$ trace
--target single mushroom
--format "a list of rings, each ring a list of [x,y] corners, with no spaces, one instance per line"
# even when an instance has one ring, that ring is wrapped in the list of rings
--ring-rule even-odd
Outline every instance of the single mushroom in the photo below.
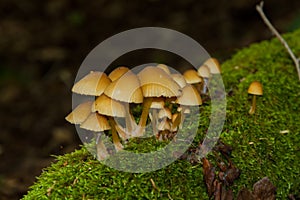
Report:
[[[203,83],[201,87],[200,93],[202,94],[206,94],[207,93],[207,89],[208,87],[209,81],[211,74],[209,69],[207,65],[203,65],[199,67],[198,70],[198,74],[201,78],[202,76],[203,82]]]
[[[72,92],[79,94],[96,96],[100,96],[104,91],[106,87],[110,84],[111,80],[109,79],[105,73],[101,72],[96,72],[92,71],[87,75],[85,76],[80,80],[76,83],[74,85],[72,88]]]
[[[139,135],[142,135],[146,124],[149,112],[153,99],[153,98],[164,97],[177,97],[181,95],[181,89],[179,85],[173,80],[169,74],[168,74],[163,70],[157,67],[148,66],[138,73],[138,75],[143,93],[144,97],[143,108],[141,116],[139,123],[139,128],[140,130],[138,131]]]
[[[134,119],[134,118],[130,112],[129,105],[130,103],[134,103],[138,104],[143,102],[143,95],[139,80],[136,74],[135,75],[132,71],[128,71],[125,73],[120,77],[116,80],[115,80],[105,89],[104,93],[109,97],[115,100],[122,102],[125,108],[125,114],[126,132],[130,135],[134,136],[134,130],[136,129],[137,125]]]
[[[95,102],[94,108],[95,112],[96,110],[99,114],[107,116],[111,127],[111,130],[113,142],[117,151],[122,150],[123,146],[120,141],[119,138],[117,130],[117,125],[115,121],[114,117],[120,117],[124,118],[125,116],[125,111],[124,107],[121,103],[114,100],[108,97],[104,94],[103,94],[97,98]],[[127,139],[127,135],[123,132],[119,132],[120,137],[124,139]]]
[[[196,70],[194,69],[188,69],[190,70],[186,70],[183,74],[183,75],[185,79],[187,84],[190,84],[195,86],[198,91],[200,91],[200,87],[201,87],[202,80],[199,76]]]
[[[251,83],[248,89],[248,94],[254,95],[252,97],[252,103],[251,107],[249,111],[249,114],[254,114],[256,109],[256,97],[257,95],[261,96],[263,94],[263,90],[262,85],[260,82],[256,81],[255,81]]]
[[[202,104],[202,100],[200,95],[196,89],[193,85],[187,84],[182,90],[182,94],[176,101],[180,106],[181,107],[180,114],[181,112],[180,128],[182,127],[184,120],[185,113],[189,113],[190,112],[188,107],[191,106],[198,106]],[[174,124],[174,126],[177,126],[179,124]]]
[[[211,74],[221,74],[221,69],[219,61],[215,58],[210,58],[206,60],[203,65],[206,65],[209,69]]]
[[[109,155],[105,146],[103,142],[100,137],[101,137],[101,132],[112,129],[105,117],[97,113],[91,113],[88,117],[80,126],[80,128],[81,128],[95,132],[96,136],[96,144],[97,158],[100,160],[104,160]]]

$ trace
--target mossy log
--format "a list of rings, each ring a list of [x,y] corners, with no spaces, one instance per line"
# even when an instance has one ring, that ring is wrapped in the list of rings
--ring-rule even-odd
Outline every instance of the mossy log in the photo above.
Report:
[[[226,121],[221,135],[222,141],[233,146],[232,160],[241,171],[241,176],[231,187],[236,195],[241,188],[246,187],[251,190],[254,183],[263,177],[267,176],[277,188],[277,199],[286,199],[290,192],[299,196],[300,180],[300,85],[293,62],[284,48],[276,38],[269,41],[264,41],[238,51],[232,58],[222,64],[222,75],[227,94],[227,104]],[[201,165],[191,165],[188,161],[179,160],[164,168],[150,173],[136,174],[117,171],[99,163],[84,147],[72,153],[57,157],[57,161],[43,171],[24,199],[140,199],[208,199],[204,185]],[[263,96],[257,97],[257,108],[255,114],[249,116],[248,112],[251,105],[251,97],[247,93],[247,89],[251,82],[256,80],[262,83],[264,90]],[[284,37],[295,54],[300,58],[300,29],[291,33],[285,34]],[[199,127],[199,134],[204,133],[210,119],[202,118]],[[208,116],[210,111],[208,106],[202,112]],[[197,137],[194,142],[197,143],[202,137]]]

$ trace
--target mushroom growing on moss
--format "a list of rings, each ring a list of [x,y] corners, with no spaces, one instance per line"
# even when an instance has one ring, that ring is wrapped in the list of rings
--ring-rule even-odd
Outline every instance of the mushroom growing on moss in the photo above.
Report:
[[[115,80],[105,89],[104,93],[109,97],[120,102],[124,105],[125,111],[126,131],[128,135],[133,136],[134,136],[134,130],[136,129],[137,125],[129,109],[129,104],[132,103],[138,104],[143,102],[143,95],[139,80],[136,74],[135,74],[130,70],[125,73],[122,74],[119,78]]]
[[[138,75],[140,81],[143,94],[144,95],[143,108],[139,124],[139,128],[138,135],[142,135],[143,133],[143,129],[145,128],[149,112],[153,99],[153,98],[164,97],[177,97],[181,95],[181,89],[179,85],[173,80],[171,76],[164,71],[164,70],[157,67],[147,66],[149,67],[144,68]]]
[[[256,81],[255,81],[251,83],[248,89],[248,94],[254,95],[252,97],[252,103],[251,107],[249,111],[249,114],[253,114],[255,113],[256,105],[256,97],[257,95],[261,96],[263,93],[262,84],[260,82]]]

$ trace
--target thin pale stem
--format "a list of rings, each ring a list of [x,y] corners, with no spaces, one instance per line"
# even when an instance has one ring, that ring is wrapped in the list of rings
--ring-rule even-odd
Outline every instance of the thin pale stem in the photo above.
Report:
[[[265,14],[263,10],[263,1],[261,1],[256,7],[256,9],[260,15],[265,24],[267,25],[270,30],[279,40],[283,45],[289,54],[293,61],[295,65],[298,74],[299,82],[300,80],[300,66],[299,62],[300,62],[299,58],[296,57],[287,43],[274,27],[268,19]]]
[[[119,151],[123,149],[123,146],[120,141],[118,134],[116,130],[116,124],[113,118],[114,117],[109,117],[109,121],[111,125],[112,137],[114,145],[115,145],[116,151]]]
[[[138,128],[137,126],[138,132],[136,134],[138,135],[136,136],[141,136],[143,132],[147,122],[149,111],[151,104],[153,100],[153,98],[151,97],[147,97],[146,99],[145,97],[143,104],[143,108],[139,123]]]
[[[250,107],[249,114],[254,114],[256,109],[256,95],[253,95],[251,109]]]

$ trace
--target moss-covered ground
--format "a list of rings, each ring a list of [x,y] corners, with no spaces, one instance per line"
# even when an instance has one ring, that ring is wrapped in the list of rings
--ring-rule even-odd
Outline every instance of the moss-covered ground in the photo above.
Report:
[[[241,171],[241,177],[234,181],[232,188],[235,194],[243,187],[251,189],[253,184],[263,177],[267,176],[277,188],[277,199],[286,199],[289,193],[300,195],[300,96],[300,85],[293,62],[277,39],[269,41],[264,41],[239,51],[229,60],[222,64],[222,75],[227,93],[227,111],[225,124],[221,136],[222,141],[233,146],[232,160]],[[208,199],[203,179],[201,164],[193,165],[184,160],[179,160],[164,168],[151,173],[136,174],[117,171],[101,164],[90,155],[87,149],[83,148],[72,153],[57,157],[57,161],[47,168],[43,172],[24,199],[166,199]],[[263,84],[264,92],[263,96],[257,98],[257,109],[254,115],[248,115],[252,97],[247,94],[248,85],[255,80],[259,81]],[[300,30],[284,35],[284,37],[298,57],[300,56]],[[205,131],[209,122],[208,117],[201,119],[198,132],[200,137]],[[203,106],[203,114],[209,114],[209,106]],[[209,159],[213,159],[213,155],[209,155]],[[132,143],[133,147],[138,143]]]

